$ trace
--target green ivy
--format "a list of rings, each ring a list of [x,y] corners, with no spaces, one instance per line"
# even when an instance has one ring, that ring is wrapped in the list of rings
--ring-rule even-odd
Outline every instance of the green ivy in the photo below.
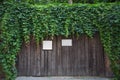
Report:
[[[23,2],[33,4],[37,4],[35,3],[39,4],[43,4],[56,3],[68,3],[69,0],[1,0],[0,4],[1,3],[6,1],[13,2],[20,2],[18,3]],[[120,0],[72,0],[74,4],[75,3],[89,3],[92,4],[90,3],[94,4],[92,3],[105,2],[118,2]]]
[[[30,40],[30,36],[34,36],[36,40],[38,43],[47,37],[61,36],[61,35],[67,37],[71,35],[75,35],[80,36],[83,34],[85,34],[92,38],[92,36],[97,32],[101,33],[100,34],[101,40],[103,44],[105,52],[108,55],[111,62],[111,69],[112,69],[115,76],[115,79],[118,80],[120,79],[120,3],[110,3],[104,4],[106,3],[96,4],[72,4],[74,5],[62,4],[56,5],[51,4],[44,6],[46,5],[33,5],[26,3],[10,3],[6,2],[2,4],[0,4],[0,65],[2,68],[5,74],[6,80],[15,80],[15,79],[17,75],[17,71],[15,67],[15,63],[17,54],[20,50],[23,41],[25,41],[27,46],[27,44]]]
[[[111,61],[111,67],[113,71],[116,76],[116,80],[117,79],[119,80],[120,78],[120,37],[119,39],[120,35],[120,14],[119,9],[120,11],[120,6],[116,5],[111,7],[113,8],[112,10],[108,10],[108,13],[107,11],[101,19],[100,22],[102,22],[100,29],[101,33],[102,41],[104,45],[104,47]],[[102,29],[103,28],[105,29]]]

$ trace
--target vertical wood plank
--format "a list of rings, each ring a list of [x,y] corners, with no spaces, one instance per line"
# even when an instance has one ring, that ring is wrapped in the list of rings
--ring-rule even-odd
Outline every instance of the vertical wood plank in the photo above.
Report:
[[[36,66],[37,64],[36,69],[36,76],[40,76],[41,72],[40,68],[41,62],[40,61],[41,57],[40,59],[41,53],[40,54],[41,46],[39,42],[37,45],[36,43],[37,48],[36,49],[36,56],[37,60],[36,64],[37,62]]]
[[[74,38],[75,50],[75,58],[76,56],[75,61],[75,70],[74,74],[79,75],[81,75],[82,72],[81,65],[82,67],[81,62],[81,58],[82,54],[81,53],[81,48],[79,42],[80,39],[78,39]],[[78,72],[81,71],[81,73]],[[76,50],[79,49],[80,49],[80,50]],[[73,55],[73,54],[72,53],[72,55]],[[79,56],[79,54],[80,54],[80,55]]]
[[[29,76],[30,70],[30,65],[29,67],[30,63],[30,42],[29,42],[26,47],[26,52],[27,50],[25,58],[26,60],[26,75]]]
[[[93,76],[97,74],[96,67],[97,69],[96,64],[96,54],[99,52],[96,52],[96,46],[97,48],[96,41],[96,34],[93,39],[91,39],[92,50],[93,54],[92,52],[93,56],[93,75],[92,73]]]
[[[52,74],[53,76],[57,76],[58,74],[58,62],[57,58],[58,58],[56,51],[57,47],[56,49],[57,46],[56,45],[57,41],[56,43],[56,37],[54,37],[53,42],[53,49],[51,55],[52,53]]]
[[[33,76],[33,72],[34,64],[33,59],[34,61],[34,54],[33,47],[34,49],[33,43],[33,39],[32,38],[34,37],[31,37],[30,48],[30,60],[31,58],[30,65],[28,66],[32,66],[30,68],[30,73],[31,71],[30,75]]]
[[[56,52],[58,56],[57,60],[58,62],[58,66],[57,64],[58,68],[58,75],[61,76],[62,76],[62,58],[61,47],[62,49],[61,44],[61,36],[59,37],[57,37],[56,42]]]
[[[26,44],[24,43],[25,44],[24,47],[22,58],[23,58],[23,69],[24,71],[22,75],[25,75],[26,77],[26,56],[27,58],[26,53]]]
[[[37,51],[37,47],[34,37],[33,38],[33,43],[34,49],[33,47],[34,51],[33,49],[34,53],[34,68],[33,71],[34,69],[33,74],[34,72],[33,76],[37,76],[37,56],[38,58]]]
[[[44,63],[44,67],[43,70],[44,68],[43,76],[46,76],[47,71],[46,66],[47,61],[46,58],[47,57],[46,54],[48,52],[44,51],[43,50],[44,54],[43,52],[44,56],[43,55],[44,59],[44,61],[43,65]]]
[[[76,40],[76,36],[70,37],[68,38],[71,38],[73,43],[72,42],[72,46],[64,46],[63,48],[61,41],[62,38],[66,38],[64,37],[61,38],[60,36],[54,37],[53,42],[53,50],[42,50],[42,44],[39,44],[37,45],[33,37],[30,42],[26,47],[24,42],[20,53],[18,57],[19,57],[18,64],[18,75],[21,76],[106,76],[108,72],[107,72],[106,68],[108,69],[105,64],[106,63],[108,63],[104,61],[107,60],[103,57],[105,57],[103,47],[100,41],[99,34],[95,34],[93,38],[89,38],[85,35],[81,36],[77,39]],[[106,70],[106,75],[105,73]]]
[[[21,51],[20,52],[18,56],[19,57],[18,60],[19,58],[18,62],[19,60],[18,65],[18,76],[22,76],[23,71],[22,73],[23,67],[23,60],[22,56],[24,53],[23,54],[24,50],[24,43],[22,43]]]
[[[41,66],[40,64],[41,68],[40,66],[41,76],[44,76],[44,54],[45,56],[43,49],[41,47]]]
[[[47,64],[48,68],[48,76],[51,76],[51,71],[52,73],[51,69],[52,71],[51,65],[52,67],[51,62],[51,55],[52,51],[48,51],[47,56],[48,54],[48,66]]]
[[[84,36],[84,49],[86,56],[85,55],[86,59],[85,57],[86,61],[86,76],[89,76],[89,58],[91,57],[89,57],[88,44],[89,44],[88,41],[88,37],[86,36]]]

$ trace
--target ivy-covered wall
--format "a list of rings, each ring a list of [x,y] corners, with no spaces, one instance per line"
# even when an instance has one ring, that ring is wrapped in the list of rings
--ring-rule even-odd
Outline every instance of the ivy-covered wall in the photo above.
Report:
[[[1,0],[1,2],[7,1],[12,2],[25,2],[35,4],[33,3],[42,4],[55,3],[68,3],[70,1],[68,0]],[[73,3],[90,3],[91,4],[101,2],[116,2],[120,0],[72,0]]]
[[[46,37],[51,36],[52,39],[55,35],[59,36],[60,35],[68,37],[68,36],[73,35],[82,36],[80,35],[85,34],[92,38],[92,37],[96,31],[101,33],[100,34],[101,40],[103,44],[105,51],[106,54],[108,55],[111,62],[111,67],[114,73],[115,77],[116,80],[120,80],[120,3],[110,3],[104,4],[106,3],[96,4],[75,4],[71,5],[65,4],[59,4],[55,5],[51,4],[44,6],[46,5],[33,5],[25,3],[10,3],[6,2],[0,5],[0,64],[5,74],[6,78],[6,80],[14,80],[17,75],[17,71],[15,67],[16,56],[19,51],[21,48],[22,42],[25,41],[27,45],[28,41],[29,43],[30,35],[33,35],[38,43],[41,41]]]

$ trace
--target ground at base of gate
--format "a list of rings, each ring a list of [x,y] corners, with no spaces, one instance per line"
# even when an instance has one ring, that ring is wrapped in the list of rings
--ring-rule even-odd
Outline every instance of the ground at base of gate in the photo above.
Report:
[[[107,78],[95,77],[17,77],[17,79],[15,80],[111,80],[111,78]]]

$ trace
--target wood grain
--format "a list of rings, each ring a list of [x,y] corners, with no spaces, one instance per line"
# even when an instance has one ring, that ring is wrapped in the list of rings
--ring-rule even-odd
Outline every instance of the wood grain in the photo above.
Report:
[[[93,38],[90,38],[85,35],[81,36],[77,38],[74,36],[68,37],[68,39],[72,39],[72,46],[64,46],[63,48],[61,41],[62,39],[66,39],[65,37],[61,36],[55,36],[53,40],[53,49],[51,50],[43,50],[42,47],[42,42],[41,42],[38,44],[36,43],[34,38],[32,37],[30,42],[27,47],[24,42],[20,52],[20,53],[18,56],[18,62],[17,60],[18,67],[17,65],[18,72],[18,76],[102,76],[107,77],[106,75],[108,72],[108,67],[105,61],[107,61],[105,57],[104,50],[102,44],[101,45],[99,34],[97,34],[99,33],[95,34]],[[109,73],[111,73],[110,71]]]

